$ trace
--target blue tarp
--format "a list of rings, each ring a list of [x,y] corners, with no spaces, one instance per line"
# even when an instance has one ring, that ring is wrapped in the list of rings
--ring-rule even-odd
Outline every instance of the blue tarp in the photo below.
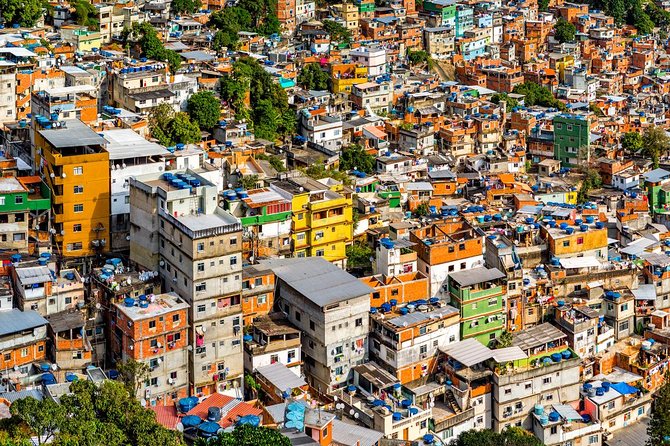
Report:
[[[638,391],[638,389],[624,382],[625,383],[615,383],[611,385],[611,389],[612,388],[618,392],[625,395],[628,394],[636,394]]]

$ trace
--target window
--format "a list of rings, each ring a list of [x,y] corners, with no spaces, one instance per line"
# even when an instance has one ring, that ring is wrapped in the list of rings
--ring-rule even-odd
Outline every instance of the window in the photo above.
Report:
[[[75,213],[79,213],[83,212],[83,204],[74,204],[74,211]]]
[[[315,330],[315,324],[314,322],[310,320],[310,321],[309,325],[311,330]]]
[[[82,225],[80,224],[74,224],[73,227],[73,232],[81,232],[82,230]]]
[[[233,266],[237,264],[237,258],[236,256],[232,256],[230,259],[230,266]]]
[[[197,271],[200,272],[204,272],[205,267],[204,263],[198,263],[197,266]]]
[[[20,353],[22,358],[28,356],[28,348],[22,348]]]
[[[230,245],[232,246],[237,245],[237,241],[236,237],[231,237],[230,241]]]
[[[568,247],[570,246],[570,242],[568,241],[564,241],[563,243],[563,247]]]
[[[5,197],[0,197],[0,205],[3,205],[4,207],[5,203]]]
[[[196,286],[196,292],[205,291],[206,289],[206,283],[204,282],[202,282],[197,285]]]
[[[74,194],[82,194],[83,192],[83,185],[75,185],[74,188]]]
[[[489,306],[493,306],[497,305],[498,301],[497,298],[491,298],[493,299],[489,299],[488,304]]]
[[[543,384],[550,384],[551,382],[551,377],[547,377],[543,378]]]
[[[14,234],[13,235],[13,241],[21,241],[25,240],[25,234],[23,233],[16,233]]]
[[[356,327],[360,327],[364,324],[362,324],[362,321],[363,323],[362,318],[357,318],[355,321],[355,325]]]
[[[275,363],[279,362],[279,358],[278,354],[273,354],[270,356],[271,364],[275,364]]]
[[[156,328],[156,321],[154,320],[150,321],[149,322],[149,328],[152,329],[152,328]]]
[[[511,394],[511,389],[505,389],[504,393],[506,394],[504,395],[508,395]]]
[[[78,166],[73,168],[73,174],[76,175],[83,175],[83,168],[82,166]]]
[[[583,237],[578,237],[577,240],[577,244],[583,244],[584,242],[584,241]]]
[[[200,305],[198,305],[197,309],[198,313],[202,313],[206,311],[206,305],[202,304]]]
[[[260,278],[255,278],[254,285],[256,286],[260,286],[264,283],[261,282],[263,281],[262,278],[258,277]]]
[[[324,250],[322,249],[318,249],[320,250],[316,250],[316,256],[323,257],[324,255]]]
[[[557,434],[558,428],[558,426],[552,426],[550,429],[552,435],[553,435]]]
[[[532,384],[530,383],[526,383],[525,385],[525,389],[528,390],[532,388]]]
[[[197,246],[197,252],[202,253],[200,252],[204,252],[204,243],[198,243]]]
[[[301,319],[301,314],[300,312],[296,310],[295,313],[295,317],[297,321],[300,321]]]
[[[260,294],[257,298],[257,303],[260,305],[262,305],[266,303],[267,299],[267,295],[265,294],[261,295]]]
[[[15,204],[22,204],[23,202],[23,196],[21,195],[19,195],[15,197]]]
[[[178,314],[176,314],[172,316],[172,319],[173,323],[179,323],[180,321],[180,315]]]
[[[628,303],[625,303],[621,305],[621,311],[623,312],[628,310]]]

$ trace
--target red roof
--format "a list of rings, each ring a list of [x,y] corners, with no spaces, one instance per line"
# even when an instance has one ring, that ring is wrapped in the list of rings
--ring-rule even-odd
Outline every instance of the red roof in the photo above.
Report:
[[[169,406],[153,406],[149,407],[156,413],[156,418],[157,422],[168,429],[175,430],[176,426],[180,419],[178,415],[176,407],[173,405]]]
[[[225,415],[224,413],[219,423],[224,428],[229,427],[235,423],[239,417],[247,415],[255,415],[261,417],[262,415],[262,410],[258,409],[247,403],[241,401],[231,409]],[[232,402],[235,398],[217,393],[210,396],[186,414],[199,416],[203,420],[207,419],[209,407],[217,407],[221,408]]]

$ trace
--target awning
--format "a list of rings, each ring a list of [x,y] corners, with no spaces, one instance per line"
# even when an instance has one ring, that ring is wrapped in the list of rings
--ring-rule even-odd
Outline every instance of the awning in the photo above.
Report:
[[[511,346],[511,347],[492,350],[493,359],[498,363],[509,362],[523,359],[527,359],[528,357],[522,349],[517,346]]]
[[[562,418],[567,421],[572,421],[576,420],[581,421],[582,417],[572,406],[565,404],[556,404],[558,405],[553,405],[553,409],[558,412],[561,417]]]
[[[610,386],[618,392],[624,395],[631,394],[635,394],[639,391],[637,388],[630,385],[624,382],[620,383],[615,383]]]
[[[591,256],[587,257],[574,257],[570,258],[560,259],[560,263],[563,268],[570,269],[586,268],[597,267],[601,267],[601,263],[596,257]]]

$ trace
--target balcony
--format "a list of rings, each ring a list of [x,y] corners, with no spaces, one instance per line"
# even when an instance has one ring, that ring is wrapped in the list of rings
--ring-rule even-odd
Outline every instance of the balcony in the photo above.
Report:
[[[472,407],[460,413],[438,421],[435,421],[433,431],[436,432],[441,432],[448,429],[453,427],[473,418],[474,416],[474,409]]]

